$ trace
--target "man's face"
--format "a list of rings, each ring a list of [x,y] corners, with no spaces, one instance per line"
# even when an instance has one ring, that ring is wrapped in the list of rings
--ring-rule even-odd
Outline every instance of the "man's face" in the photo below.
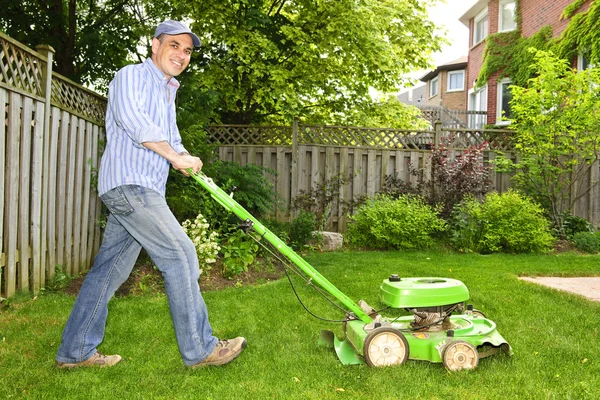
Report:
[[[182,34],[178,35],[165,35],[161,43],[158,39],[153,38],[152,43],[152,60],[161,72],[163,72],[169,78],[176,76],[183,72],[190,62],[190,57],[193,50],[193,42],[191,36],[187,34]]]

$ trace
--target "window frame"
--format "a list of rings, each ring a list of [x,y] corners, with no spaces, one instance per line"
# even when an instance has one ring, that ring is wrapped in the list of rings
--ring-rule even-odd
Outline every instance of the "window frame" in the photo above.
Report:
[[[483,11],[478,14],[474,19],[473,32],[473,46],[477,45],[485,40],[489,34],[489,19],[488,8],[486,7]],[[485,28],[485,32],[482,37],[477,41],[478,35],[479,30],[478,29],[478,23],[485,19],[486,21]]]
[[[502,126],[510,125],[512,121],[509,119],[503,119],[503,110],[502,105],[504,98],[504,94],[502,89],[504,85],[508,85],[513,84],[509,78],[506,78],[501,80],[497,81],[497,87],[496,120],[496,124]]]
[[[468,111],[485,111],[486,115],[481,116],[479,115],[469,115],[469,127],[473,129],[481,129],[487,124],[487,99],[488,87],[487,82],[485,85],[477,89],[470,89],[468,93]]]
[[[595,65],[588,60],[584,53],[579,52],[577,56],[577,71],[581,71],[595,67]],[[583,69],[584,63],[587,63],[587,66]]]
[[[439,93],[439,75],[434,78],[430,80],[429,85],[429,98],[432,98],[438,95]],[[436,90],[435,93],[431,93],[433,92],[433,85],[435,81],[435,86]]]
[[[515,0],[500,0],[499,2],[498,19],[498,32],[506,32],[513,31],[517,29],[516,15],[517,9],[516,10],[517,5],[517,1]],[[504,28],[504,23],[502,9],[503,11],[503,6],[507,4],[510,4],[513,3],[515,7],[515,12],[513,16],[514,27],[509,28],[511,29]]]
[[[464,91],[465,85],[465,71],[463,68],[462,70],[458,70],[448,71],[447,76],[447,92],[455,92]],[[450,85],[451,81],[450,76],[460,74],[458,73],[462,74],[462,86],[459,88],[451,88]]]

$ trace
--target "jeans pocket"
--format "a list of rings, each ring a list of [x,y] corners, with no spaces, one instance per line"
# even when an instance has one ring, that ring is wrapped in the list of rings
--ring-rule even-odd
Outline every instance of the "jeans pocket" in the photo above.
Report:
[[[125,196],[121,187],[117,187],[100,196],[103,202],[112,214],[121,215],[127,215],[134,211],[133,208]]]

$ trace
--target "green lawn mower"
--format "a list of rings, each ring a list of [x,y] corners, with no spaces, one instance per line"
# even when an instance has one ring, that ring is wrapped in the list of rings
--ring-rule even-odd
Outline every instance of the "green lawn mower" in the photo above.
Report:
[[[340,341],[331,331],[322,331],[319,343],[334,348],[341,362],[346,365],[366,363],[370,366],[378,367],[402,364],[409,360],[424,360],[435,363],[442,363],[450,371],[476,368],[481,358],[495,354],[500,350],[512,356],[512,348],[496,329],[496,324],[479,311],[466,304],[469,298],[469,291],[463,283],[454,279],[431,277],[418,278],[401,276],[393,274],[383,281],[380,287],[380,299],[386,309],[404,309],[410,314],[397,317],[385,317],[362,300],[355,302],[343,293],[233,199],[233,194],[228,194],[201,172],[195,174],[188,170],[193,178],[210,193],[213,199],[242,220],[240,228],[264,246],[263,239],[285,259],[279,258],[285,266],[286,275],[290,269],[346,313],[342,322],[346,338]]]

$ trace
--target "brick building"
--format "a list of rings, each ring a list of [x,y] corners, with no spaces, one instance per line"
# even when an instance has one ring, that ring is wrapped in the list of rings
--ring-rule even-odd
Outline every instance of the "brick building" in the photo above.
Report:
[[[425,105],[433,106],[442,105],[448,109],[457,110],[467,110],[466,95],[465,74],[467,66],[467,57],[465,56],[451,62],[437,66],[435,70],[429,72],[419,79],[426,84]]]
[[[575,0],[479,0],[459,19],[469,30],[469,44],[468,65],[466,69],[466,99],[468,110],[477,111],[487,111],[487,124],[506,125],[511,121],[503,120],[502,115],[510,116],[510,110],[508,102],[510,98],[510,78],[499,79],[500,72],[493,73],[486,83],[477,85],[477,79],[480,74],[487,37],[493,33],[502,32],[507,32],[520,29],[523,37],[531,37],[542,28],[549,25],[553,28],[553,37],[558,37],[567,26],[570,20],[560,18],[566,6],[572,4]],[[573,60],[574,65],[580,67],[587,62],[580,56],[577,60]],[[592,0],[588,0],[579,10],[579,12],[587,10]],[[520,22],[521,26],[517,26],[517,16],[520,12]]]

